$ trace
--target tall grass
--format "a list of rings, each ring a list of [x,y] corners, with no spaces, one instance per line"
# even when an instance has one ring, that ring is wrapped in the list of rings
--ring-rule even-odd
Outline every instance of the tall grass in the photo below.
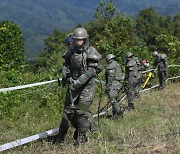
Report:
[[[112,120],[104,117],[100,119],[100,121],[102,132],[97,131],[88,133],[89,139],[88,143],[77,148],[72,146],[73,142],[72,136],[73,132],[73,128],[70,129],[65,142],[63,145],[53,145],[45,140],[45,139],[37,141],[12,149],[8,150],[2,153],[41,153],[45,154],[64,153],[94,153],[101,154],[138,153],[148,153],[152,154],[157,153],[180,153],[180,135],[178,134],[180,131],[180,83],[171,83],[162,91],[154,91],[154,90],[141,94],[141,98],[135,101],[136,110],[131,112],[125,112],[123,118]],[[62,106],[63,98],[59,99],[53,94],[56,90],[51,87],[45,97],[42,92],[36,95],[37,98],[35,102],[30,102],[25,99],[21,106],[14,109],[14,114],[9,118],[4,118],[0,120],[0,144],[1,144],[32,135],[58,126],[59,124],[62,110],[57,110],[57,103],[53,103],[53,101],[61,100],[58,105]],[[92,108],[94,113],[97,113],[98,94]],[[103,104],[107,103],[107,98],[103,96],[102,103]],[[126,99],[123,103],[123,104],[127,104]],[[26,99],[30,100],[31,96]],[[61,92],[57,91],[58,95]],[[20,115],[16,115],[17,112]]]

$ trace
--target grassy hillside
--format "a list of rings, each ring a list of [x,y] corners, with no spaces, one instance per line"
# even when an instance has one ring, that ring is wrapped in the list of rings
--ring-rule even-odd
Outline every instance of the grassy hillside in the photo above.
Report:
[[[125,112],[124,118],[114,120],[110,120],[106,118],[101,118],[100,120],[102,132],[101,135],[98,131],[94,133],[89,133],[89,142],[85,145],[75,149],[72,145],[73,142],[72,137],[73,128],[70,129],[64,145],[52,145],[45,140],[37,141],[31,143],[5,152],[3,153],[16,153],[20,154],[29,153],[41,153],[45,154],[56,153],[106,153],[110,154],[129,153],[180,153],[180,143],[179,136],[180,128],[180,83],[169,83],[164,91],[155,91],[153,90],[142,94],[141,99],[135,101],[136,111],[132,112]],[[22,97],[22,104],[16,108],[16,112],[11,117],[13,118],[4,118],[0,120],[0,144],[4,144],[4,143],[25,137],[57,127],[59,123],[61,115],[61,111],[57,112],[58,106],[53,106],[53,102],[57,99],[55,95],[52,94],[56,93],[60,97],[59,101],[61,107],[63,100],[59,94],[63,91],[55,85],[43,87],[41,88],[47,88],[32,94],[25,94],[18,97]],[[98,103],[98,92],[93,107],[93,112],[96,113],[97,109],[96,107]],[[34,95],[38,98],[36,102],[30,102],[32,95]],[[107,98],[103,96],[102,104],[106,104]],[[127,103],[125,100],[123,104]]]

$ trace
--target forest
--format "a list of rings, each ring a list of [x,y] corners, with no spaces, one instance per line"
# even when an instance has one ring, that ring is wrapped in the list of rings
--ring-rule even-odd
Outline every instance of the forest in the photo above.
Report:
[[[179,0],[135,0],[89,0],[85,1],[81,0],[72,0],[68,1],[62,0],[28,0],[29,1],[19,0],[16,1],[12,0],[0,0],[1,5],[0,6],[1,12],[0,16],[0,20],[7,20],[12,21],[20,27],[23,35],[24,40],[25,52],[25,58],[28,60],[35,60],[44,50],[44,40],[52,33],[55,28],[63,32],[67,32],[68,31],[78,24],[83,24],[83,25],[87,22],[94,20],[94,16],[95,10],[99,2],[102,1],[106,2],[111,1],[116,5],[118,11],[122,13],[127,16],[131,16],[136,19],[138,11],[152,6],[157,13],[163,16],[169,16],[173,17],[175,15],[180,12]]]

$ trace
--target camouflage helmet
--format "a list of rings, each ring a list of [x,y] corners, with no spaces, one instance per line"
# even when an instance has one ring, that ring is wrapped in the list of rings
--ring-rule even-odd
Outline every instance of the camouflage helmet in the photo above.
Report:
[[[156,57],[158,54],[157,50],[156,52],[155,50],[152,54],[153,57]]]
[[[133,56],[135,55],[131,52],[127,52],[125,56],[125,58],[128,58]]]
[[[108,61],[116,57],[112,54],[108,54],[106,57],[106,61]]]
[[[86,30],[87,29],[81,28],[76,28],[73,33],[73,34],[72,38],[75,39],[87,39],[88,38],[88,34]]]

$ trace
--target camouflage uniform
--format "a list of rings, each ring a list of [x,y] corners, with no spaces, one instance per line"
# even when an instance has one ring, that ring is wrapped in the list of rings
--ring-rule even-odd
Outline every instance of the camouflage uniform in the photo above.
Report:
[[[161,90],[165,88],[165,81],[167,77],[168,71],[168,65],[167,58],[166,54],[160,54],[156,52],[153,52],[154,61],[153,68],[156,69],[154,68],[158,67],[158,72],[159,86],[159,90]]]
[[[116,57],[112,54],[110,54],[106,56],[106,61],[107,63],[105,75],[106,79],[106,90],[108,94],[109,100],[112,106],[112,110],[113,116],[114,117],[122,115],[122,111],[121,111],[119,106],[118,103],[119,94],[122,87],[122,86],[120,82],[123,78],[122,71],[120,66],[114,58]]]
[[[138,82],[138,75],[139,77],[138,67],[136,62],[133,58],[133,53],[129,52],[128,51],[125,58],[126,58],[125,78],[125,85],[126,89],[125,87],[127,93],[128,103],[128,108],[129,110],[134,109],[135,109],[133,102],[135,88]]]
[[[133,57],[133,58],[136,62],[138,68],[137,77],[136,75],[137,79],[137,83],[134,88],[134,96],[135,98],[139,98],[141,96],[139,94],[140,88],[142,84],[142,75],[141,70],[142,72],[142,66],[140,61],[138,57],[134,56]]]
[[[82,143],[87,141],[86,133],[90,129],[92,120],[92,115],[90,111],[90,107],[93,101],[95,89],[95,80],[96,74],[100,72],[99,61],[102,56],[95,48],[89,47],[88,42],[88,36],[87,31],[83,28],[75,28],[73,35],[73,40],[78,39],[83,39],[85,43],[79,47],[72,43],[71,49],[64,53],[63,57],[65,60],[62,71],[63,75],[63,82],[66,82],[68,85],[64,106],[63,117],[59,128],[59,132],[56,137],[54,141],[56,142],[60,142],[64,141],[64,139],[70,125],[71,124],[75,129],[74,135],[75,143],[76,144]]]

